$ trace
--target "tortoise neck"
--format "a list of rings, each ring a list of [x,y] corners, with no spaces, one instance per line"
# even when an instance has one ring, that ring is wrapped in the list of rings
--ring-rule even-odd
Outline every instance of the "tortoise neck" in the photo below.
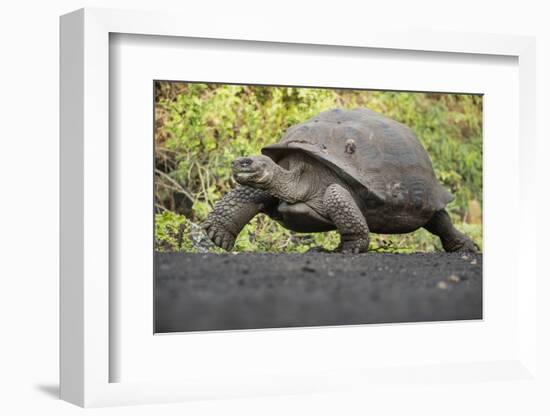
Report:
[[[273,196],[288,203],[294,203],[301,200],[301,195],[299,195],[299,181],[301,174],[301,169],[295,168],[288,170],[276,164],[276,170],[268,189],[265,190]]]

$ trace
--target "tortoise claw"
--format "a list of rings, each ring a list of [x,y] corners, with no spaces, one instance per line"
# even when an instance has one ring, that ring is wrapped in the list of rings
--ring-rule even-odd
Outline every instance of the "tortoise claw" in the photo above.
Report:
[[[231,250],[234,244],[233,237],[228,233],[226,233],[222,240],[221,247],[222,248],[227,251]]]
[[[462,237],[456,239],[449,244],[449,243],[443,245],[446,252],[451,252],[474,253],[478,253],[480,250],[478,245],[472,240],[468,237],[462,233]]]
[[[219,223],[215,221],[206,221],[202,224],[202,228],[205,230],[208,237],[215,245],[227,251],[231,250],[234,244],[235,236]]]
[[[478,245],[470,239],[466,239],[456,250],[453,251],[457,252],[476,253],[480,252]]]
[[[368,239],[361,238],[356,240],[350,241],[345,241],[341,242],[341,244],[337,249],[340,253],[345,254],[359,254],[368,251]]]

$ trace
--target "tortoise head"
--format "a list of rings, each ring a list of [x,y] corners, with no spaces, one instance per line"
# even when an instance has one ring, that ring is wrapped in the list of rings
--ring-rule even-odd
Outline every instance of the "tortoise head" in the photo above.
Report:
[[[234,160],[232,166],[233,174],[235,179],[239,184],[249,186],[256,188],[265,189],[272,183],[274,175],[279,167],[271,158],[263,155],[257,155],[259,156],[245,157],[241,157]]]

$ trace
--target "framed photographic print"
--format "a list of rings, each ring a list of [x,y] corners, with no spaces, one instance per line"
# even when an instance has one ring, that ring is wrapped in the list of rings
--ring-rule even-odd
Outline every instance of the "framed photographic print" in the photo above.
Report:
[[[533,165],[534,43],[530,38],[473,34],[400,33],[369,30],[326,38],[322,32],[282,31],[268,25],[237,36],[224,24],[208,29],[170,14],[86,9],[61,17],[61,398],[83,406],[148,403],[209,398],[370,389],[389,384],[518,381],[532,379],[536,365],[534,361],[536,304],[532,302],[537,274],[527,242],[533,240],[536,218],[526,214]],[[511,216],[520,220],[522,232],[510,250],[507,225]]]
[[[482,319],[482,215],[482,95],[470,94],[428,93],[280,86],[223,84],[155,80],[155,333],[403,322]],[[412,125],[421,141],[404,123]]]

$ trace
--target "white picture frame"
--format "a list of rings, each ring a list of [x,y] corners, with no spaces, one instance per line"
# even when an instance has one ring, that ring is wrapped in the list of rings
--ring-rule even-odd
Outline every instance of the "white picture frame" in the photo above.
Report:
[[[255,395],[329,391],[376,386],[380,384],[445,381],[457,380],[476,383],[486,379],[537,382],[536,344],[535,255],[525,242],[536,241],[536,216],[522,214],[518,227],[523,230],[517,242],[517,267],[523,271],[517,294],[517,349],[507,357],[498,360],[466,363],[442,362],[438,365],[419,363],[411,373],[411,368],[368,367],[368,371],[346,367],[331,369],[324,378],[315,373],[295,374],[288,367],[263,378],[245,380],[232,373],[221,372],[214,377],[184,377],[178,381],[112,382],[111,365],[120,358],[111,347],[112,329],[110,311],[114,310],[112,293],[114,289],[109,279],[115,260],[110,252],[110,229],[113,219],[110,213],[110,173],[114,169],[109,151],[110,34],[119,34],[211,39],[223,39],[227,41],[277,42],[283,50],[287,44],[330,45],[334,48],[362,48],[432,52],[444,54],[493,55],[513,57],[518,60],[519,188],[519,213],[526,214],[536,195],[533,189],[535,127],[535,43],[532,37],[458,33],[405,32],[364,29],[328,35],[322,29],[307,32],[265,24],[260,27],[240,25],[237,32],[233,23],[221,21],[208,27],[193,21],[171,13],[126,11],[101,9],[82,9],[61,17],[61,282],[61,390],[61,398],[81,406],[101,406],[190,400],[196,398],[238,397]],[[284,337],[283,333],[272,332],[270,338]],[[326,332],[324,337],[337,337],[336,333]],[[217,333],[217,342],[226,335]],[[302,336],[313,337],[313,332]]]

